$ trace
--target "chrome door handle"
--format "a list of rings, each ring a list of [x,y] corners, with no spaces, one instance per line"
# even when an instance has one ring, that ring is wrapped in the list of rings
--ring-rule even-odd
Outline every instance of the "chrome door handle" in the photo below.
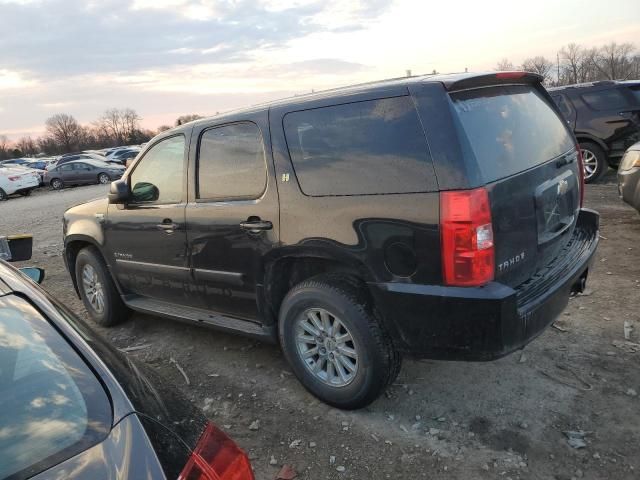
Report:
[[[273,228],[272,222],[268,221],[256,220],[254,221],[249,221],[241,222],[240,225],[241,228],[247,230],[251,233],[258,233],[262,231],[269,230]]]

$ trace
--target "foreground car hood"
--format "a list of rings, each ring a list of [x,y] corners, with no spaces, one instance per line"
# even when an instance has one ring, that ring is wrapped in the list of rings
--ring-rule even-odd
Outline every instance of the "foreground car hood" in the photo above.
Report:
[[[74,216],[93,216],[97,213],[107,214],[108,204],[108,199],[104,197],[100,197],[87,202],[81,203],[71,207],[65,211],[64,217],[66,218]]]

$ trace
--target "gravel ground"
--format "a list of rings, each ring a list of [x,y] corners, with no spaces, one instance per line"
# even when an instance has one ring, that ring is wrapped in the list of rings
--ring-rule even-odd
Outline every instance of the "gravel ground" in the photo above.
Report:
[[[637,304],[640,299],[640,216],[618,200],[612,173],[604,183],[587,187],[587,206],[601,211],[601,244],[586,294],[572,299],[565,313],[541,336],[522,351],[490,364],[405,360],[399,379],[385,396],[366,409],[346,413],[326,406],[308,394],[293,377],[277,347],[218,332],[136,313],[126,324],[109,330],[94,327],[120,347],[149,345],[130,354],[156,368],[198,404],[249,453],[258,479],[274,479],[283,464],[291,465],[300,479],[412,479],[417,478],[478,479],[640,479],[640,352],[623,343],[623,321],[635,324],[632,341],[640,342],[640,316]],[[46,268],[45,287],[86,320],[86,312],[74,293],[61,256],[61,215],[68,206],[106,194],[106,186],[91,186],[55,192],[42,189],[29,198],[16,197],[0,204],[0,233],[34,233],[34,258],[30,263]],[[575,449],[568,445],[567,431],[584,431],[585,448]],[[188,384],[169,358],[174,358],[190,377]]]

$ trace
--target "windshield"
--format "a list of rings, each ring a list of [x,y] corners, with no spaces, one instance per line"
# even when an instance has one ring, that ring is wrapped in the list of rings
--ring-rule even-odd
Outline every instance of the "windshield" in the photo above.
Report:
[[[484,178],[489,182],[515,174],[550,160],[574,148],[573,140],[563,120],[533,86],[521,85],[510,85],[464,91],[451,95],[455,112],[467,144],[474,153]]]
[[[93,373],[66,341],[45,318],[26,301],[18,297],[12,295],[0,298],[0,479],[15,475],[19,477],[31,476],[81,452],[105,438],[108,433],[111,422],[111,405],[101,385]]]

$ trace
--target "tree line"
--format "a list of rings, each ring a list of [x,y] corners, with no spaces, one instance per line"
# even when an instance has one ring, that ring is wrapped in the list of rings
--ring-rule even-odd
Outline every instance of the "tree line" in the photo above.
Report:
[[[536,73],[543,77],[546,86],[558,86],[605,80],[617,80],[640,79],[640,53],[632,43],[621,43],[612,42],[603,46],[590,48],[574,43],[564,46],[557,52],[556,59],[549,59],[543,56],[536,56],[525,59],[520,66],[515,66],[508,58],[504,58],[497,63],[495,70],[511,70],[520,69]]]
[[[106,111],[95,121],[88,125],[81,125],[72,115],[64,113],[54,115],[48,118],[45,123],[45,134],[36,138],[29,136],[23,137],[14,142],[10,142],[7,136],[0,134],[0,160],[40,154],[51,155],[56,155],[86,150],[107,148],[123,145],[134,145],[146,142],[158,133],[173,127],[164,125],[155,130],[143,129],[140,125],[141,118],[135,110],[129,108],[121,109],[113,108]],[[202,118],[198,115],[182,115],[174,123],[178,126],[190,121]]]

